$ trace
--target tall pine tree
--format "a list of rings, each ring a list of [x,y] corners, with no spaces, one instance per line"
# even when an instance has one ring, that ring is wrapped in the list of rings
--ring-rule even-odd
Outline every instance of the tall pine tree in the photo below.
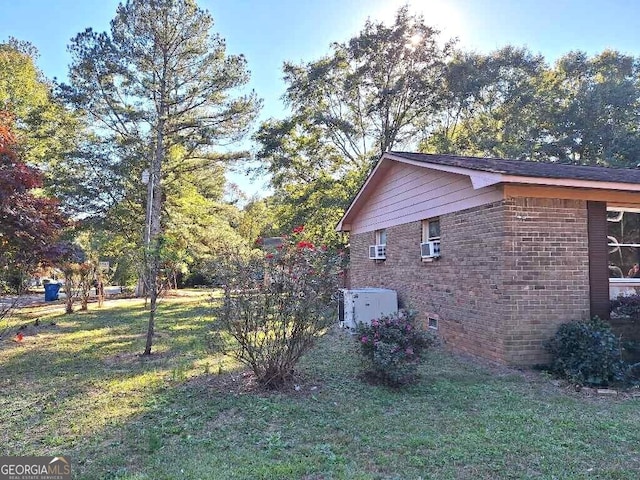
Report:
[[[73,58],[69,73],[70,84],[61,88],[67,99],[87,114],[96,126],[94,134],[113,148],[113,153],[100,158],[110,165],[125,160],[131,164],[130,174],[148,170],[145,275],[150,298],[150,311],[145,354],[151,354],[154,325],[159,288],[158,284],[163,238],[163,203],[165,198],[164,183],[168,176],[200,169],[204,175],[212,171],[210,167],[226,157],[216,152],[216,147],[241,138],[257,113],[259,103],[254,95],[233,95],[234,91],[248,82],[249,77],[244,56],[226,55],[225,42],[218,34],[212,33],[213,17],[190,0],[130,0],[119,5],[109,33],[97,33],[89,29],[74,38],[70,47]],[[126,153],[119,158],[118,152],[137,152],[133,158]],[[128,182],[135,183],[133,175]]]

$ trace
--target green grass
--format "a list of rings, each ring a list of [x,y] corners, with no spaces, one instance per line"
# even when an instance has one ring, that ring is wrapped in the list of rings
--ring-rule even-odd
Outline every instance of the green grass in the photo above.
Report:
[[[42,327],[28,327],[22,346],[7,339],[0,343],[1,453],[8,455],[69,455],[77,478],[96,479],[441,479],[551,478],[565,479],[637,479],[640,474],[640,399],[591,397],[556,386],[544,375],[487,367],[435,350],[431,355],[418,385],[399,391],[364,383],[358,377],[358,361],[353,340],[339,331],[328,332],[299,368],[299,388],[279,393],[256,391],[249,378],[228,359],[205,349],[206,323],[211,320],[206,296],[168,298],[161,306],[154,356],[147,358],[135,356],[143,350],[146,314],[140,301],[106,302],[104,309],[70,315],[24,310],[16,321],[23,324],[39,315]]]

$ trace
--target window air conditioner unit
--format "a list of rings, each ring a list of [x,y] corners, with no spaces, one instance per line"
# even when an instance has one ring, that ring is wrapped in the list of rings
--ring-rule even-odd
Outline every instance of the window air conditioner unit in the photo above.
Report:
[[[421,250],[421,258],[433,258],[440,257],[440,241],[429,241],[420,244]]]
[[[383,260],[386,259],[386,245],[371,245],[369,248],[369,259],[379,260]]]

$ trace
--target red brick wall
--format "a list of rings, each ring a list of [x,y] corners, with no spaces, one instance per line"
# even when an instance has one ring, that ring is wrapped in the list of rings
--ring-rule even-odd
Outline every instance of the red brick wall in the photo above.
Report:
[[[505,202],[505,212],[508,218],[506,234],[508,239],[504,267],[504,282],[506,294],[510,297],[511,313],[508,321],[509,327],[503,338],[505,349],[509,352],[506,359],[509,364],[528,365],[547,361],[542,344],[555,333],[559,325],[568,321],[588,319],[590,314],[587,212],[586,202],[577,200],[516,198]]]
[[[589,301],[586,202],[566,200],[517,198],[441,216],[441,259],[425,263],[420,259],[421,223],[415,222],[387,228],[387,258],[384,262],[369,260],[367,247],[374,243],[374,233],[370,232],[351,236],[351,287],[379,286],[397,290],[403,306],[418,310],[424,319],[428,313],[439,317],[438,334],[451,349],[503,363],[518,365],[528,365],[546,361],[542,344],[553,334],[560,323],[589,317]]]

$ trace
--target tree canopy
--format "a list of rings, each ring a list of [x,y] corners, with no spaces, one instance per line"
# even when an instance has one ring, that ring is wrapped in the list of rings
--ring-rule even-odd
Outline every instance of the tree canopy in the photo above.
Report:
[[[70,112],[54,94],[53,85],[36,66],[35,62],[38,56],[37,49],[27,42],[10,39],[4,43],[0,43],[0,109],[10,114],[13,119],[13,128],[21,158],[28,164],[38,166],[44,173],[44,184],[49,194],[62,194],[59,186],[64,184],[71,185],[76,182],[68,176],[67,157],[75,150],[82,133],[82,126],[80,120]],[[64,208],[68,206],[63,202]]]
[[[640,93],[640,59],[607,50],[590,58],[584,52],[570,52],[550,66],[539,56],[532,55],[528,50],[507,47],[488,54],[459,52],[450,63],[446,79],[447,101],[438,121],[425,131],[421,147],[424,151],[500,157],[552,162],[613,166],[635,166],[640,149],[640,134],[638,130]]]
[[[438,31],[428,26],[422,16],[411,15],[406,6],[397,12],[394,24],[389,25],[368,20],[359,34],[347,42],[331,44],[331,54],[318,60],[300,65],[285,63],[283,70],[287,87],[284,98],[292,113],[288,119],[265,121],[254,137],[259,146],[257,156],[261,163],[260,171],[269,172],[275,189],[274,202],[282,230],[289,230],[306,221],[308,234],[316,233],[329,243],[340,243],[340,238],[333,230],[349,200],[381,154],[394,148],[416,146],[420,131],[438,111],[444,99],[441,87],[446,71],[446,64],[453,51],[453,42],[440,42]]]
[[[257,175],[268,175],[272,191],[267,199],[250,199],[242,209],[229,199],[224,176],[230,161],[249,159],[250,153],[230,148],[248,132],[261,104],[254,93],[242,91],[250,77],[244,56],[227,54],[225,40],[213,31],[213,17],[193,0],[129,0],[119,5],[108,32],[98,33],[89,28],[72,39],[69,84],[56,84],[47,80],[34,64],[38,54],[30,44],[11,39],[0,45],[0,109],[9,113],[13,146],[12,175],[18,175],[22,168],[40,167],[31,173],[45,190],[24,190],[38,198],[60,197],[63,208],[78,218],[85,229],[100,238],[102,253],[119,261],[120,278],[130,278],[143,257],[149,280],[168,264],[174,272],[207,263],[226,244],[252,244],[257,236],[277,236],[304,223],[304,235],[329,246],[348,242],[333,228],[380,155],[391,150],[410,150],[619,167],[636,166],[640,153],[640,58],[609,50],[593,55],[570,51],[553,63],[525,48],[506,46],[487,53],[464,50],[403,6],[390,24],[368,20],[352,39],[329,45],[326,56],[298,63],[284,62],[284,102],[289,111],[285,117],[265,119],[254,134]],[[140,179],[146,170],[149,181],[144,186]]]
[[[35,168],[27,165],[19,157],[19,150],[16,136],[13,132],[13,116],[5,111],[0,111],[0,268],[3,274],[0,279],[19,291],[26,277],[42,262],[50,260],[52,255],[51,248],[69,222],[60,211],[57,200],[36,194],[36,190],[43,185],[43,174]]]
[[[254,94],[240,95],[236,91],[250,79],[244,56],[226,55],[224,39],[212,32],[213,17],[190,0],[130,0],[119,5],[109,32],[97,33],[89,28],[74,38],[70,47],[73,58],[69,73],[70,84],[62,86],[61,92],[69,102],[86,115],[96,126],[92,134],[99,140],[92,145],[102,147],[96,155],[83,160],[101,162],[120,188],[114,199],[112,212],[125,204],[124,212],[140,201],[140,174],[146,169],[148,173],[146,242],[150,249],[146,252],[147,284],[151,299],[151,312],[146,353],[150,353],[162,250],[171,243],[165,234],[168,222],[177,222],[179,200],[167,203],[172,181],[181,185],[177,192],[203,193],[201,179],[222,174],[219,163],[244,154],[220,154],[219,147],[242,137],[256,114],[259,104]]]
[[[287,118],[266,120],[255,135],[260,172],[269,173],[274,192],[270,200],[283,231],[302,223],[329,242],[341,241],[332,230],[374,163],[385,152],[393,149],[509,158],[560,163],[635,167],[640,157],[640,59],[609,50],[591,57],[581,52],[569,52],[552,64],[525,48],[507,46],[485,54],[458,48],[455,42],[441,39],[437,31],[425,24],[424,19],[402,7],[391,26],[368,21],[362,30],[347,42],[331,44],[329,55],[301,65],[286,63],[283,68],[286,90],[283,98],[291,113]]]

